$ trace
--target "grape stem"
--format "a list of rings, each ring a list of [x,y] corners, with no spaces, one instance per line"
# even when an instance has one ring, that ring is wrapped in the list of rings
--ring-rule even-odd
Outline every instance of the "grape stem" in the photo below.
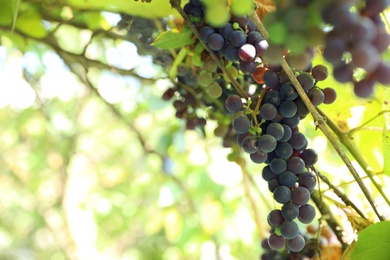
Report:
[[[364,123],[362,124],[358,127],[352,129],[347,132],[346,134],[350,137],[355,133],[358,131],[362,130],[362,128],[377,118],[381,116],[386,113],[389,113],[390,111],[390,110],[384,110],[380,112],[376,115],[376,116],[370,119]],[[340,130],[341,132],[341,129]]]
[[[249,99],[249,95],[245,92],[241,86],[228,70],[227,70],[225,66],[216,55],[212,49],[205,43],[199,38],[199,33],[197,29],[192,22],[186,13],[185,13],[180,4],[180,0],[170,0],[170,3],[173,8],[175,8],[184,19],[186,23],[190,28],[193,32],[196,37],[204,47],[209,53],[212,58],[214,59],[218,66],[229,79],[234,87],[242,97]]]
[[[362,191],[367,200],[373,209],[379,220],[383,221],[384,219],[379,213],[375,205],[373,198],[354,167],[349,159],[346,155],[341,147],[327,126],[326,121],[326,117],[321,116],[312,103],[304,90],[295,76],[293,71],[287,63],[285,59],[282,58],[281,65],[290,80],[294,86],[299,95],[311,114],[314,120],[316,126],[321,130],[332,145],[351,173]],[[255,12],[250,16],[256,24],[260,32],[266,40],[269,35],[264,26]]]
[[[320,179],[328,185],[328,186],[347,206],[351,206],[362,218],[367,219],[363,212],[350,200],[348,198],[343,192],[331,183],[327,177],[322,174],[313,166],[310,166],[311,170],[313,170]]]
[[[327,118],[326,123],[338,137],[340,141],[347,149],[352,155],[366,174],[375,187],[389,206],[390,206],[390,201],[389,199],[381,187],[374,178],[375,174],[359,150],[356,146],[351,139],[351,133],[355,133],[360,127],[351,130],[347,132],[345,132],[338,127],[333,121],[329,119],[323,111],[317,108],[318,111],[322,116]],[[389,111],[385,110],[380,112],[377,116],[367,121],[363,126],[375,119],[377,117]]]

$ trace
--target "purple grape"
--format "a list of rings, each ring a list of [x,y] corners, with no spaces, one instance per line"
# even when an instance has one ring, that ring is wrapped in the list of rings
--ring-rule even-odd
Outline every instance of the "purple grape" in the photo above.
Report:
[[[303,236],[299,234],[298,234],[295,238],[287,240],[287,247],[293,252],[298,252],[302,251],[302,250],[305,246],[305,240]]]
[[[306,224],[307,224],[311,223],[314,219],[316,215],[316,213],[315,209],[312,205],[308,204],[304,205],[303,204],[300,208],[299,206],[299,212],[298,219],[301,223]]]
[[[299,233],[299,228],[297,224],[293,221],[289,221],[285,220],[280,226],[280,231],[283,237],[287,239],[292,239],[296,237]]]
[[[239,111],[243,108],[243,104],[241,99],[242,98],[237,95],[232,95],[228,97],[225,102],[226,109],[231,113],[234,113]]]
[[[298,216],[299,212],[299,207],[295,204],[293,202],[289,201],[282,206],[281,210],[281,214],[284,219],[290,221],[294,219]]]
[[[225,41],[223,37],[220,34],[216,33],[211,33],[207,39],[208,43],[208,44],[211,49],[215,51],[218,51],[222,49],[225,43]]]
[[[292,201],[294,204],[298,205],[302,205],[306,204],[309,201],[310,197],[310,192],[307,188],[303,187],[298,187],[293,190],[291,195]]]
[[[285,239],[281,236],[279,236],[274,233],[273,233],[269,236],[268,241],[268,243],[271,249],[276,250],[277,250],[281,249],[285,247]]]
[[[281,223],[283,223],[285,220],[281,213],[281,210],[277,209],[274,209],[268,214],[267,219],[268,224],[272,227],[275,228],[279,227]]]
[[[288,187],[284,186],[278,186],[273,192],[274,199],[279,203],[283,204],[287,202],[291,199],[291,191]]]

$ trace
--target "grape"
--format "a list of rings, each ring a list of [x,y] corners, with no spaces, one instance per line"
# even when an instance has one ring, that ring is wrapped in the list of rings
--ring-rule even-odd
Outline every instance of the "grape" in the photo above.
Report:
[[[223,27],[219,28],[218,31],[224,38],[227,42],[228,41],[230,36],[233,31],[234,31],[233,26],[231,23],[226,23]]]
[[[349,29],[349,33],[351,34],[351,41],[355,42],[364,41],[373,41],[376,36],[376,30],[375,25],[372,20],[366,17],[359,17],[359,18],[348,25]]]
[[[260,149],[265,152],[269,153],[275,150],[276,146],[277,146],[277,142],[273,136],[269,134],[265,134],[259,138],[258,143],[259,149]]]
[[[280,94],[283,99],[288,100],[295,100],[298,96],[298,94],[295,89],[292,83],[290,82],[285,82],[280,88]]]
[[[293,172],[293,173],[297,174],[303,171],[305,167],[305,163],[304,162],[301,158],[297,157],[291,157],[288,161],[287,167],[289,171]]]
[[[251,136],[252,136],[252,134],[248,132],[246,132],[242,134],[238,134],[236,138],[237,144],[242,147],[242,141],[246,138],[244,137]]]
[[[297,224],[293,221],[289,221],[285,220],[280,226],[280,231],[283,237],[287,239],[291,239],[295,238],[298,234],[299,232],[299,228]]]
[[[278,234],[273,233],[269,236],[268,241],[268,243],[271,249],[276,250],[278,250],[284,248],[285,244],[285,239],[281,236],[276,235]]]
[[[283,124],[282,125],[284,130],[284,134],[282,138],[278,141],[282,142],[286,142],[290,139],[292,135],[292,131],[290,126]]]
[[[340,64],[344,53],[347,49],[347,47],[343,39],[336,37],[330,37],[332,38],[326,40],[325,48],[324,48],[323,52],[323,56],[326,60],[334,65],[336,65]]]
[[[259,149],[257,152],[250,154],[250,159],[251,157],[252,162],[259,164],[264,163],[267,159],[267,153],[266,153],[263,151]]]
[[[359,97],[363,98],[367,98],[373,95],[374,89],[373,91],[374,87],[375,81],[370,79],[364,79],[360,81],[355,83],[354,86],[354,93]]]
[[[328,70],[326,66],[319,64],[321,65],[317,65],[312,68],[311,73],[315,80],[319,81],[323,81],[323,80],[327,79],[327,78],[329,74]]]
[[[306,117],[309,113],[309,111],[307,107],[304,103],[302,99],[299,99],[295,100],[295,102],[297,106],[297,114],[298,114],[300,118],[302,118]]]
[[[234,62],[239,61],[240,59],[238,53],[238,48],[231,45],[230,45],[226,48],[225,52],[225,56],[229,61]]]
[[[281,226],[279,225],[285,221],[285,220],[281,213],[281,210],[277,209],[274,209],[269,213],[267,217],[267,221],[270,226],[275,228]],[[298,213],[297,214],[298,216]]]
[[[352,63],[348,63],[348,64],[343,63],[338,65],[333,69],[333,75],[336,80],[341,83],[346,83],[352,81],[353,77],[353,73],[354,67]]]
[[[282,172],[286,171],[287,167],[287,164],[285,160],[280,158],[274,158],[270,163],[270,167],[272,172],[277,175],[282,173]]]
[[[284,127],[279,123],[274,122],[270,124],[269,124],[266,129],[266,133],[271,135],[276,139],[274,140],[279,141],[282,137],[283,139],[284,133]]]
[[[167,101],[173,98],[173,97],[175,93],[176,92],[174,88],[168,88],[163,94],[162,96],[163,100]]]
[[[287,245],[289,249],[290,250],[294,252],[298,252],[302,251],[302,250],[305,246],[305,240],[303,236],[298,234],[295,238],[287,240]]]
[[[313,104],[314,106],[318,106],[323,103],[325,98],[324,94],[320,89],[316,88],[309,89],[308,96],[310,100]]]
[[[298,176],[298,180],[299,186],[305,187],[306,188],[311,192],[312,192],[316,184],[316,179],[314,175],[312,173],[308,172],[303,172],[305,173],[300,173]]]
[[[239,56],[242,61],[247,62],[252,61],[256,56],[256,51],[255,47],[251,44],[247,44],[249,43],[243,45],[239,48],[238,53]]]
[[[313,77],[308,73],[306,72],[302,72],[297,78],[302,87],[306,90],[313,88],[315,81]]]
[[[269,88],[273,88],[278,86],[279,82],[279,77],[277,73],[276,72],[271,70],[268,70],[264,73],[263,78],[264,84]],[[268,93],[270,93],[269,91]]]
[[[281,101],[281,96],[280,96],[278,91],[276,90],[272,90],[268,92],[267,92],[264,98],[265,102],[265,103],[269,103],[277,107],[279,106],[282,100]]]
[[[259,56],[263,56],[266,50],[268,49],[269,45],[267,41],[266,40],[262,40],[260,41],[259,41],[255,43],[254,44],[256,50],[256,54]]]
[[[255,72],[257,64],[253,61],[248,62],[240,61],[239,65],[239,69],[245,74],[249,75]]]
[[[266,166],[262,169],[262,176],[265,181],[271,181],[269,180],[274,179],[278,176],[274,174],[271,170],[269,165],[268,165]]]
[[[216,71],[218,67],[217,63],[213,60],[208,60],[203,63],[203,67],[206,71],[210,72],[214,72]]]
[[[268,181],[268,188],[270,192],[274,192],[276,189],[276,188],[280,187],[280,184],[278,178],[275,178]]]
[[[199,73],[198,80],[198,84],[203,87],[206,87],[211,84],[213,80],[213,74],[207,71],[203,70]]]
[[[200,40],[206,43],[208,43],[208,37],[216,31],[211,27],[209,26],[206,26],[202,27],[199,31],[199,36]]]
[[[241,134],[245,133],[249,131],[251,125],[250,121],[247,116],[243,115],[241,115],[239,116],[233,120],[233,127],[235,131],[239,134]]]
[[[228,97],[225,102],[226,109],[231,113],[234,113],[239,111],[243,108],[243,104],[241,99],[242,98],[237,95],[232,95]]]
[[[245,44],[246,40],[246,36],[244,32],[239,30],[236,30],[231,33],[229,37],[229,42],[235,47],[240,47]]]
[[[303,205],[307,203],[309,201],[310,197],[310,193],[308,189],[304,187],[298,187],[293,190],[291,195],[292,201],[294,204],[299,205]]]
[[[193,7],[191,11],[190,10],[190,15],[195,16],[193,17],[197,17],[199,18],[204,16],[204,12],[203,12],[202,8],[198,7]]]
[[[390,3],[390,1],[388,0],[367,0],[366,3],[366,5],[364,10],[364,14],[368,16],[372,16],[377,15],[385,9]]]
[[[266,103],[260,107],[260,113],[261,117],[265,119],[266,120],[271,120],[275,118],[277,113],[277,109],[276,108],[273,104],[269,103]]]
[[[274,199],[279,203],[283,204],[287,202],[291,199],[291,191],[288,187],[284,186],[278,186],[273,192]]]
[[[281,214],[284,219],[290,221],[294,219],[298,216],[299,212],[299,207],[292,202],[291,201],[284,204],[281,209]]]
[[[311,166],[315,164],[318,160],[318,155],[315,150],[311,149],[307,149],[302,152],[301,157],[305,163],[306,166]]]
[[[304,53],[298,54],[292,54],[290,53],[286,55],[286,60],[289,65],[294,68],[302,71],[306,71],[310,69],[311,69],[312,64],[311,61],[313,57],[313,54],[309,51],[306,49]]]
[[[215,98],[219,98],[222,94],[223,91],[221,87],[217,82],[212,82],[206,89],[206,91],[210,97]]]
[[[305,146],[305,145],[307,142],[307,140],[305,136],[300,132],[294,132],[291,137],[289,141],[288,141],[291,146],[296,150],[300,149]]]
[[[266,68],[262,67],[257,67],[253,74],[252,75],[253,80],[257,83],[259,84],[263,84],[264,82],[263,78],[264,76],[265,71],[266,73]]]
[[[385,85],[389,85],[390,83],[390,65],[386,63],[382,62],[380,62],[378,67],[375,72],[375,79],[380,83]]]
[[[216,33],[212,33],[207,39],[209,47],[213,50],[216,51],[218,51],[222,49],[225,43],[225,41],[223,37],[220,34]]]
[[[247,37],[246,42],[251,44],[254,45],[258,42],[263,41],[261,40],[265,40],[264,39],[261,34],[261,33],[257,31],[253,31],[249,33],[248,33]]]
[[[369,72],[373,71],[378,67],[380,59],[380,55],[378,51],[371,43],[367,42],[359,42],[350,50],[352,57],[352,63],[357,67],[362,68]]]
[[[330,104],[334,102],[336,100],[337,96],[337,92],[332,88],[324,88],[322,91],[324,95],[324,99],[323,103],[326,104]]]
[[[279,107],[279,111],[284,118],[290,118],[294,116],[297,112],[297,107],[295,103],[296,102],[286,100],[281,103]]]
[[[316,215],[315,209],[312,205],[308,204],[304,205],[303,204],[300,208],[299,206],[299,212],[298,219],[301,223],[306,224],[307,224],[313,221]]]
[[[288,143],[287,142],[283,142],[278,144],[275,150],[276,155],[279,157],[283,159],[287,159],[293,154],[293,150],[292,146]]]
[[[292,128],[297,127],[300,121],[300,120],[299,116],[297,114],[292,117],[290,118],[285,118],[282,120],[282,124],[283,123],[287,125]]]
[[[383,52],[387,50],[390,43],[390,36],[384,28],[377,28],[377,31],[376,36],[373,42],[374,46],[377,48],[378,52],[382,53]]]
[[[258,151],[258,147],[257,138],[254,136],[248,136],[244,138],[242,142],[242,146],[245,152],[250,153],[250,154],[254,153]]]
[[[277,65],[275,64],[279,65],[283,58],[284,53],[284,49],[282,47],[273,45],[268,45],[262,56],[265,60],[267,60],[270,64]],[[256,49],[258,49],[257,47]]]
[[[297,178],[295,174],[289,171],[286,171],[278,175],[278,179],[280,184],[289,188],[291,188],[295,185]]]
[[[202,7],[202,3],[201,0],[190,0],[190,2],[193,6],[198,7]]]

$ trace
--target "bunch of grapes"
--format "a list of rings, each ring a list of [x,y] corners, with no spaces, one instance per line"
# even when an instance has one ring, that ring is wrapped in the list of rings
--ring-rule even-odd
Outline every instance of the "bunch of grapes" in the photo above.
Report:
[[[312,149],[307,148],[308,142],[304,134],[300,132],[298,127],[300,120],[306,117],[309,112],[307,108],[291,83],[280,68],[276,67],[267,69],[263,78],[265,85],[261,96],[252,98],[246,105],[238,95],[230,95],[225,102],[226,109],[233,114],[233,129],[238,133],[237,142],[250,157],[253,162],[259,164],[264,163],[268,164],[263,168],[262,176],[268,183],[269,190],[273,193],[273,198],[277,203],[282,204],[281,209],[275,209],[268,214],[268,222],[274,230],[267,241],[272,249],[280,249],[286,246],[293,252],[300,252],[305,244],[305,240],[299,233],[298,224],[294,221],[298,219],[301,223],[308,224],[315,218],[316,213],[314,207],[308,203],[311,194],[316,185],[315,175],[309,171],[309,167],[316,163],[318,159],[317,153]],[[311,68],[311,73],[301,72],[297,75],[297,79],[305,90],[313,105],[317,106],[323,103],[330,103],[335,100],[335,91],[324,91],[316,86],[317,82],[326,79],[327,73],[326,67],[319,65]]]
[[[373,94],[375,81],[385,85],[390,85],[390,65],[384,62],[381,57],[382,53],[387,50],[390,43],[390,36],[386,31],[384,23],[380,17],[380,13],[387,7],[390,1],[386,0],[366,0],[365,5],[362,9],[355,12],[350,12],[353,7],[353,2],[349,1],[331,1],[326,4],[322,11],[322,19],[328,24],[332,25],[332,30],[326,34],[325,45],[323,52],[324,58],[334,66],[333,75],[336,80],[342,83],[353,82],[354,86],[354,91],[357,96],[365,98],[369,97]]]
[[[305,245],[303,249],[299,252],[292,252],[288,250],[276,250],[270,247],[268,240],[269,239],[265,239],[261,242],[261,246],[264,251],[261,257],[262,260],[273,260],[277,259],[282,260],[308,259],[312,259],[317,256],[319,251],[324,252],[321,255],[323,259],[327,259],[328,254],[326,253],[329,252],[333,255],[335,254],[335,250],[339,249],[341,253],[341,246],[336,236],[332,230],[329,226],[323,226],[319,231],[317,226],[311,224],[306,227],[306,232],[299,232],[303,237],[305,241]]]

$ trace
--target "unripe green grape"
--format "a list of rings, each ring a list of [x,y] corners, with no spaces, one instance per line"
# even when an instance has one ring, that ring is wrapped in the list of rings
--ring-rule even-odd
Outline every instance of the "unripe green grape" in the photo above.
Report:
[[[217,82],[214,82],[210,84],[206,89],[206,90],[210,97],[214,98],[218,98],[222,95],[222,91],[223,91],[221,87]]]
[[[209,86],[213,81],[213,77],[212,73],[208,72],[209,71],[202,70],[199,74],[198,78],[198,82],[200,86],[205,87]]]
[[[232,66],[228,67],[227,69],[232,76],[232,77],[236,79],[238,76],[238,71],[236,67]],[[226,81],[229,82],[230,82],[230,81],[229,77],[225,74],[223,76]]]

